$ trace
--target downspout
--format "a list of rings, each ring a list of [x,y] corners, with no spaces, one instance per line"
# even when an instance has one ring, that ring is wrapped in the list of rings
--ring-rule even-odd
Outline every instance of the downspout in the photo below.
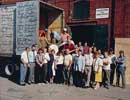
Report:
[[[123,36],[124,39],[127,35],[126,36],[126,31],[125,26],[126,28],[126,22],[125,24],[126,20],[125,21],[126,17],[126,0],[124,0],[124,6],[123,10],[124,8],[123,19],[123,34],[122,32]]]
[[[115,14],[115,0],[111,0],[112,7],[110,8],[112,9],[111,12],[111,25],[110,38],[110,46],[109,47],[114,49],[115,45],[115,37],[114,30],[114,26],[115,22],[114,24]]]

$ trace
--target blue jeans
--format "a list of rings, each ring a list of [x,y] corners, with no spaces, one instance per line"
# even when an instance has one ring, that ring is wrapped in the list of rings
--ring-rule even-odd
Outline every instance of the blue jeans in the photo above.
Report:
[[[120,83],[120,75],[122,79],[122,87],[126,87],[126,81],[125,72],[125,68],[118,68],[117,71],[117,84],[119,87]]]
[[[22,64],[21,63],[20,70],[20,84],[25,84],[25,82],[27,71],[27,66]]]

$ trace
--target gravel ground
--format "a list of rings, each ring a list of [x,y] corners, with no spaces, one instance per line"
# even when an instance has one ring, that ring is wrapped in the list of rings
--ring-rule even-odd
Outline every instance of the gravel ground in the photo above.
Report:
[[[12,82],[5,78],[0,77],[0,100],[88,100],[86,99],[91,100],[130,100],[130,86],[128,85],[126,89],[124,89],[116,87],[110,87],[110,89],[109,90],[104,88],[100,88],[99,90],[94,90],[90,88],[88,89],[79,88],[72,86],[69,87],[64,85],[54,84],[49,84],[40,86],[35,84],[23,86],[20,86]]]

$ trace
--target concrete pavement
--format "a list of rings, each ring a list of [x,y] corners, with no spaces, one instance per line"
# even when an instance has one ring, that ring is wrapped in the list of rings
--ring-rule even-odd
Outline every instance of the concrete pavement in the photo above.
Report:
[[[110,87],[110,89],[108,90],[104,88],[100,88],[99,90],[87,89],[77,88],[73,86],[67,87],[69,86],[54,84],[49,84],[40,86],[35,84],[29,85],[23,87],[16,84],[10,81],[6,78],[4,78],[0,77],[0,100],[130,100],[130,86],[126,86],[128,87],[125,89],[120,88],[116,87]]]

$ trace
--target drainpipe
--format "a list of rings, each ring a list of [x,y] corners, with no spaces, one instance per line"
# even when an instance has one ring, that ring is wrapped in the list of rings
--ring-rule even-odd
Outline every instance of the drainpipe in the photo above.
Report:
[[[114,26],[115,22],[114,24],[115,14],[115,0],[111,0],[112,7],[111,10],[112,8],[111,13],[111,26],[110,39],[110,46],[109,47],[114,49],[115,45],[115,39],[114,30]]]
[[[125,21],[126,17],[126,8],[127,10],[126,5],[126,0],[124,0],[124,6],[123,10],[124,8],[123,15],[123,34],[122,32],[123,36],[124,39],[127,35],[126,32],[126,27],[125,29],[126,25],[126,22],[125,24],[126,20]]]

